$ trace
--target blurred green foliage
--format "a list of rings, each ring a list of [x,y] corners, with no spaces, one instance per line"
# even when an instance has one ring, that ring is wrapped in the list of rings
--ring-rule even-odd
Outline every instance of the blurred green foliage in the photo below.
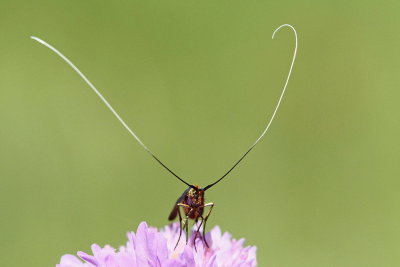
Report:
[[[400,266],[399,188],[399,137],[400,129],[399,96],[399,17],[400,5],[398,1],[218,1],[212,0],[132,1],[12,1],[0,0],[0,144],[1,266],[55,266],[63,253],[89,252],[91,243],[117,245],[125,243],[125,232],[135,229],[141,220],[158,227],[166,224],[169,211],[185,186],[159,167],[128,134],[82,80],[60,58],[28,38],[32,34],[44,39],[66,54],[92,81],[148,146],[175,171],[191,183],[206,185],[222,175],[261,133],[273,110],[288,70],[294,44],[293,33],[282,29],[275,40],[271,40],[272,31],[281,24],[290,23],[297,28],[299,36],[298,57],[285,99],[267,136],[227,179],[207,193],[206,198],[216,204],[208,226],[218,225],[236,238],[246,237],[246,243],[257,246],[260,266],[313,267]]]

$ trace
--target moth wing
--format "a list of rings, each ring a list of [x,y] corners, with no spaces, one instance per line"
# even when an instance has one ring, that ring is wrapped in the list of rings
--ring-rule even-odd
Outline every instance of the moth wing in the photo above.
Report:
[[[188,190],[189,192],[189,187],[188,189],[186,189],[183,193],[177,200],[168,218],[169,221],[170,219],[170,221],[175,219],[178,213],[178,209],[179,209],[178,203],[181,203],[187,194]]]

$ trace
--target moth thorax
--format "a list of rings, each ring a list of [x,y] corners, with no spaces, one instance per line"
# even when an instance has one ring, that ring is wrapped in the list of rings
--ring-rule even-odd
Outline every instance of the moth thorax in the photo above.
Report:
[[[189,192],[188,190],[188,195],[190,198],[199,199],[197,198],[202,198],[204,194],[204,192],[198,185],[194,185],[194,187],[197,189],[191,188],[190,188]]]

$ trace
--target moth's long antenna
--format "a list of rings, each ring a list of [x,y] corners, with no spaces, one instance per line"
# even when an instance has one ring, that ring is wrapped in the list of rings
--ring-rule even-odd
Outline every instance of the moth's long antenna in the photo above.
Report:
[[[295,45],[294,52],[291,64],[286,81],[284,85],[283,89],[272,116],[265,129],[259,137],[254,143],[243,155],[224,175],[215,182],[203,188],[204,191],[210,188],[219,182],[229,174],[246,156],[257,144],[267,132],[274,118],[279,107],[289,81],[296,56],[298,42],[297,33],[294,27],[288,24],[284,24],[280,26],[273,32],[272,37],[273,40],[275,36],[275,35],[281,28],[286,27],[287,27],[293,30],[295,37]]]
[[[134,132],[128,126],[114,109],[103,96],[95,87],[86,77],[71,61],[55,48],[49,44],[37,37],[31,36],[32,39],[47,47],[59,56],[73,68],[79,75],[90,87],[98,96],[119,121],[126,129],[137,141],[157,162],[178,179],[190,187],[194,187],[182,179],[176,174],[171,170],[153,154]]]

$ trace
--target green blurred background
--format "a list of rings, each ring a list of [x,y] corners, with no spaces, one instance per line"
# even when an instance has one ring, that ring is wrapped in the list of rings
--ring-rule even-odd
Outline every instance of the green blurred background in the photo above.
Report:
[[[236,238],[246,237],[246,244],[258,246],[259,266],[291,267],[352,266],[400,266],[399,135],[400,131],[399,86],[400,4],[396,1],[235,1],[229,0],[117,1],[0,1],[0,181],[0,257],[2,266],[55,266],[63,253],[89,252],[92,243],[117,247],[125,242],[125,232],[135,229],[141,220],[159,228],[166,224],[169,211],[185,186],[155,163],[122,127],[78,75],[49,50],[28,38],[35,35],[51,43],[71,59],[89,78],[149,147],[171,168],[191,183],[207,185],[223,174],[258,137],[272,113],[289,68],[294,44],[293,34],[287,29],[280,31],[275,40],[271,40],[272,30],[284,23],[295,25],[299,35],[298,56],[285,98],[268,135],[229,177],[207,193],[206,198],[216,204],[208,226],[218,225]]]

